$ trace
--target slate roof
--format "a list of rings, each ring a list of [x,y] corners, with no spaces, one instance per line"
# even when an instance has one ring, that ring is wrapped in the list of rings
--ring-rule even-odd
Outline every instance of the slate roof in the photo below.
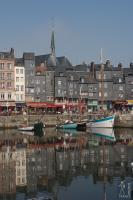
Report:
[[[123,68],[123,72],[124,76],[133,76],[133,68],[131,67],[129,68]]]
[[[23,55],[23,59],[26,60],[34,60],[35,58],[35,54],[31,52],[29,53],[24,52]]]
[[[74,67],[75,71],[84,71],[84,72],[89,70],[89,66],[85,64],[80,64],[82,65],[77,65]]]
[[[41,64],[42,63],[47,62],[48,64],[48,68],[50,66],[50,62],[48,62],[50,57],[51,57],[51,54],[47,54],[45,55],[41,55],[35,56],[35,65],[37,66]],[[66,67],[64,68],[71,67],[72,66],[69,60],[64,56],[60,57],[56,57],[57,66],[61,66],[62,68]],[[51,64],[52,66],[52,62],[51,60]]]
[[[11,50],[8,52],[0,52],[0,59],[14,59],[14,49],[12,47]]]

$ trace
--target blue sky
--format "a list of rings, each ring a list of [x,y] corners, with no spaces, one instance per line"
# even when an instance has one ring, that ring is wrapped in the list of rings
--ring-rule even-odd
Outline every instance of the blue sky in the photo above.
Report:
[[[110,59],[112,64],[116,65],[121,61],[126,68],[132,60],[133,63],[133,0],[0,0],[0,51],[8,51],[12,46],[15,50],[16,57],[22,57],[23,52],[35,52],[36,55],[50,53],[50,44],[52,25],[54,19],[55,40],[56,48],[56,56],[66,56],[71,61],[73,65],[82,63],[83,62],[89,63],[93,61],[99,64],[100,60],[100,49],[103,48],[103,61]]]

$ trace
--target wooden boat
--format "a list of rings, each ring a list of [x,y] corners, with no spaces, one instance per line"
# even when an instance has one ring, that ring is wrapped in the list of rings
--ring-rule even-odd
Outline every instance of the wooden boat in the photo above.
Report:
[[[88,127],[97,128],[113,128],[114,126],[114,122],[115,116],[107,116],[109,117],[104,117],[100,119],[96,119],[88,122],[86,123],[87,129]]]
[[[70,120],[66,120],[64,123],[58,124],[56,126],[57,129],[76,129],[77,127],[77,123],[74,122]]]

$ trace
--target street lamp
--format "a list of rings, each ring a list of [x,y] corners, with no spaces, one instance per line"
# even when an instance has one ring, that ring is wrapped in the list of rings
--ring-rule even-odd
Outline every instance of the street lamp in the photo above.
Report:
[[[7,101],[6,105],[7,111],[8,114],[9,103]]]

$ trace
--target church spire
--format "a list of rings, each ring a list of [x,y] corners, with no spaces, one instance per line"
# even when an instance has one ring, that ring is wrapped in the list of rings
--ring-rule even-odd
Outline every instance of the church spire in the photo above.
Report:
[[[52,31],[51,40],[51,55],[55,56],[55,44],[54,35],[54,31]]]

